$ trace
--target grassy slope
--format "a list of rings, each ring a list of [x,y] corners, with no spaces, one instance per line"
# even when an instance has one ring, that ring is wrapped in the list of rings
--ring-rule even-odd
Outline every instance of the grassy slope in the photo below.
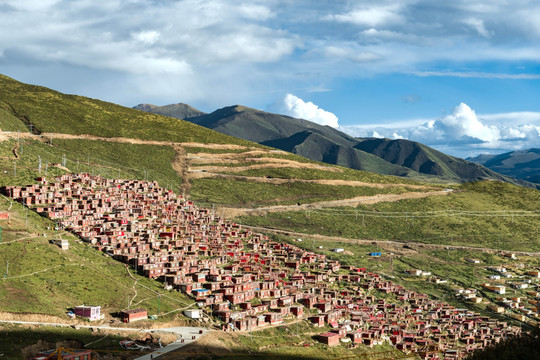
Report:
[[[143,139],[182,142],[197,141],[195,142],[237,144],[251,146],[259,146],[250,142],[221,134],[185,121],[159,115],[144,112],[97,100],[75,95],[66,95],[47,88],[22,83],[0,74],[0,108],[21,119],[26,123],[34,125],[34,133],[45,132],[56,132],[72,134],[89,134],[107,137],[127,137]]]
[[[16,117],[7,111],[3,109],[2,103],[0,101],[0,129],[3,131],[15,131],[28,132],[28,129],[21,120]]]
[[[49,244],[49,240],[61,235],[54,231],[54,223],[28,210],[28,227],[26,227],[26,210],[19,204],[0,197],[0,211],[5,211],[11,206],[11,220],[1,220],[2,240],[0,244],[0,264],[2,264],[2,276],[6,273],[5,264],[9,262],[9,273],[0,281],[0,310],[13,312],[49,314],[65,317],[68,308],[83,304],[101,305],[103,310],[107,313],[119,311],[127,307],[127,301],[135,296],[133,285],[135,281],[130,277],[123,264],[93,249],[86,244],[76,241],[75,237],[63,232],[61,236],[70,240],[70,250],[62,251],[55,245]],[[137,306],[147,308],[150,313],[157,313],[159,308],[160,312],[165,313],[193,302],[186,297],[176,292],[169,293],[165,291],[162,284],[138,275],[132,272],[139,284],[135,287],[138,294],[133,304],[140,302]],[[159,301],[156,292],[165,294],[173,299],[163,297]],[[168,316],[168,320],[177,313]],[[152,290],[144,289],[143,285]]]
[[[171,147],[165,146],[112,143],[99,141],[81,140],[53,140],[53,147],[39,141],[27,140],[22,141],[18,151],[20,157],[16,161],[11,150],[17,144],[16,140],[0,142],[0,185],[34,183],[34,178],[38,175],[39,155],[42,161],[42,176],[53,176],[66,172],[49,164],[61,164],[64,154],[66,158],[66,167],[73,172],[88,172],[114,178],[134,178],[143,179],[147,176],[151,180],[157,181],[164,186],[176,189],[180,186],[181,180],[174,171],[171,164],[175,154]],[[16,164],[17,177],[13,178],[14,170],[14,164]]]
[[[192,181],[191,197],[199,203],[239,206],[248,206],[253,207],[284,204],[309,203],[320,201],[325,201],[363,196],[373,196],[378,194],[399,193],[410,191],[408,188],[398,187],[383,189],[367,187],[337,186],[314,184],[298,182],[283,185],[224,179],[198,179]]]
[[[427,243],[460,244],[519,250],[537,250],[540,243],[537,235],[540,231],[540,223],[537,216],[532,217],[480,217],[474,216],[412,217],[412,212],[430,212],[436,210],[465,210],[474,211],[519,210],[537,211],[540,200],[540,192],[500,182],[481,182],[462,185],[461,190],[443,197],[435,197],[359,206],[359,217],[353,209],[328,209],[312,211],[308,219],[304,213],[293,212],[269,214],[265,217],[245,217],[241,219],[242,223],[276,227],[302,231],[308,228],[308,232],[356,238],[420,241]],[[398,217],[382,217],[377,214],[383,212],[399,212]],[[368,211],[363,220],[361,211]]]

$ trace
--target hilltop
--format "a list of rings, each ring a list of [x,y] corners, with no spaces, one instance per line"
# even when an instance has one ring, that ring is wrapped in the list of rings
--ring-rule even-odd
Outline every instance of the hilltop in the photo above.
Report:
[[[355,169],[428,181],[467,182],[487,179],[505,181],[527,186],[535,186],[524,181],[518,181],[497,173],[483,166],[444,154],[423,144],[407,140],[396,140],[373,138],[355,138],[329,126],[323,126],[309,121],[288,116],[270,113],[238,105],[226,107],[207,114],[182,116],[183,111],[179,111],[179,116],[172,115],[168,108],[175,108],[175,105],[154,108],[134,107],[143,110],[182,118],[191,122],[226,134],[284,150],[314,160]],[[180,104],[182,109],[186,104]]]
[[[168,116],[173,117],[179,119],[187,119],[207,114],[184,103],[180,103],[163,106],[158,106],[150,104],[140,104],[134,107],[134,109],[148,112]]]

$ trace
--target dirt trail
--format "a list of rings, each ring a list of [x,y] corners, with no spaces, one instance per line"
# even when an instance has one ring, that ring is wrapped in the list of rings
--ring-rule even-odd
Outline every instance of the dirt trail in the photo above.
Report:
[[[12,150],[13,153],[16,159],[20,158],[19,157],[18,151],[20,147],[20,143],[18,141],[14,146]]]
[[[120,137],[103,137],[85,134],[80,135],[57,133],[43,133],[39,135],[35,135],[27,133],[7,132],[2,132],[0,135],[0,141],[19,137],[33,139],[47,142],[51,139],[60,139],[73,140],[77,139],[86,140],[91,140],[122,143],[136,144],[153,145],[164,146],[179,145],[185,147],[195,147],[215,149],[229,149],[233,150],[238,149],[253,149],[253,148],[245,146],[230,144],[212,144],[189,142],[174,142],[168,141],[148,140]]]
[[[343,207],[341,206],[355,207],[361,204],[373,204],[381,202],[393,202],[408,199],[416,199],[434,196],[444,196],[449,194],[451,191],[443,191],[421,192],[410,192],[399,194],[380,194],[373,196],[364,196],[347,199],[318,202],[294,205],[280,205],[252,208],[237,208],[223,207],[219,209],[230,217],[235,217],[245,215],[252,213],[282,212],[287,211],[297,211],[330,207]]]
[[[370,183],[352,180],[328,179],[296,179],[259,177],[228,174],[223,174],[211,172],[195,172],[191,171],[190,178],[225,178],[255,182],[278,184],[283,184],[299,182],[325,185],[338,186],[370,187],[373,188],[391,188],[402,187],[421,190],[440,190],[440,187],[397,183]]]
[[[279,162],[271,162],[262,164],[258,164],[243,166],[236,166],[232,167],[224,166],[207,166],[200,168],[191,168],[189,172],[200,172],[204,171],[215,172],[240,172],[253,169],[274,168],[287,168],[310,169],[315,169],[328,171],[333,172],[342,172],[340,168],[328,167],[319,165],[303,163],[292,161],[281,161]]]
[[[239,162],[234,159],[244,159],[247,157],[253,157],[263,155],[270,153],[275,154],[289,155],[291,154],[281,150],[262,150],[254,150],[237,153],[190,153],[188,156],[191,160],[193,164],[203,164],[211,162],[228,162],[229,160],[232,162]],[[249,160],[256,161],[256,159],[248,159]],[[270,158],[275,159],[279,160],[279,158]]]
[[[177,144],[173,144],[173,148],[175,151],[175,156],[173,161],[172,166],[175,171],[182,180],[180,191],[184,194],[188,194],[191,188],[191,185],[189,179],[189,171],[188,173],[189,165],[189,159],[187,158],[185,149],[181,146]]]

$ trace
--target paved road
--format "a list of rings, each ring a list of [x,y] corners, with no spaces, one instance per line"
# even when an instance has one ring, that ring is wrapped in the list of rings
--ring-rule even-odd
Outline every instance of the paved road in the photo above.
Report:
[[[160,348],[151,353],[141,356],[133,360],[144,360],[157,359],[161,355],[170,352],[174,351],[186,345],[195,341],[199,338],[200,334],[200,330],[207,331],[203,328],[193,327],[174,327],[170,328],[160,329],[160,331],[164,331],[173,332],[177,334],[182,335],[178,340],[162,348]],[[182,339],[184,340],[182,343]],[[195,337],[195,339],[192,338]]]

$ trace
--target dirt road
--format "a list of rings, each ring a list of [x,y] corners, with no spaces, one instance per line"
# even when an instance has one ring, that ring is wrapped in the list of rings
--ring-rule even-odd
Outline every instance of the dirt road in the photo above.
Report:
[[[393,202],[408,199],[416,199],[434,196],[445,196],[452,192],[445,190],[443,191],[419,192],[408,192],[400,194],[380,194],[373,196],[364,196],[347,199],[327,201],[293,205],[280,205],[251,208],[243,208],[221,207],[219,209],[231,217],[235,217],[255,213],[259,213],[263,214],[269,212],[299,211],[303,211],[311,209],[317,209],[331,207],[341,207],[345,206],[350,207],[355,207],[361,204],[373,204],[383,202]]]

